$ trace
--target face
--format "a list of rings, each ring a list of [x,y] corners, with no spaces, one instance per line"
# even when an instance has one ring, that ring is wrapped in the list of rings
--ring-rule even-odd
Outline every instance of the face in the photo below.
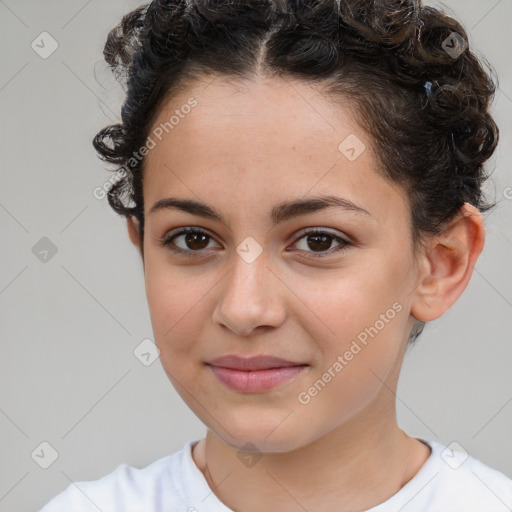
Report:
[[[329,103],[319,91],[302,82],[264,79],[244,85],[211,78],[196,82],[161,108],[150,133],[154,143],[145,160],[144,179],[145,224],[144,263],[146,290],[154,334],[163,367],[180,395],[192,410],[225,443],[238,449],[250,441],[262,451],[282,452],[299,448],[337,429],[350,431],[369,421],[381,425],[393,415],[396,382],[412,322],[411,293],[418,281],[410,230],[410,209],[405,191],[378,174],[378,162],[370,147],[370,140],[356,122],[348,105]],[[235,355],[239,357],[272,356],[300,366],[250,372],[209,364],[219,357]],[[199,215],[200,210],[166,206],[152,209],[155,203],[170,198],[195,201],[208,206],[218,217]],[[338,198],[337,204],[321,207],[319,201],[303,208],[282,205],[325,197]]]

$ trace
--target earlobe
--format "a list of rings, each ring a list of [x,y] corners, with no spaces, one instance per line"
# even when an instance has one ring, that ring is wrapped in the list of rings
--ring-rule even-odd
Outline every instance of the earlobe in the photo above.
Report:
[[[441,234],[433,237],[428,247],[421,256],[423,273],[420,277],[421,281],[414,291],[414,295],[411,307],[411,314],[418,320],[425,322],[435,320],[444,314],[456,301],[461,295],[469,282],[476,262],[483,248],[485,237],[485,230],[482,217],[478,209],[466,202],[457,216]]]

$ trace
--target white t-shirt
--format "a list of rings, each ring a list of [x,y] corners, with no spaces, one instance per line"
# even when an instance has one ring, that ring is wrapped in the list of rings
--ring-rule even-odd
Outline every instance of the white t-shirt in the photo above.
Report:
[[[198,441],[189,441],[180,451],[157,460],[144,468],[139,469],[123,464],[106,476],[96,481],[80,481],[69,485],[67,489],[42,508],[40,512],[135,512],[234,512],[221,502],[211,490],[204,476],[192,459],[192,447]],[[510,512],[512,508],[512,479],[462,452],[455,451],[436,442],[422,440],[432,448],[431,455],[413,478],[392,497],[366,512]]]

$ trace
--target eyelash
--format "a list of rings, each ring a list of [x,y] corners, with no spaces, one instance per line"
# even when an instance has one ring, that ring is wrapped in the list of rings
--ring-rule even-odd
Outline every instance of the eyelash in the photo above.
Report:
[[[296,243],[306,237],[313,235],[326,235],[340,244],[333,250],[325,251],[317,253],[304,251],[307,255],[304,256],[307,258],[314,259],[326,257],[325,255],[331,255],[342,251],[353,245],[353,243],[337,235],[335,235],[327,231],[318,229],[314,229],[303,233],[294,243]],[[181,248],[172,247],[172,241],[179,236],[186,234],[194,234],[205,235],[210,239],[214,238],[206,232],[197,228],[189,227],[183,229],[176,233],[164,237],[159,240],[167,249],[174,253],[193,258],[202,256],[202,254],[206,249],[196,251],[179,249]]]

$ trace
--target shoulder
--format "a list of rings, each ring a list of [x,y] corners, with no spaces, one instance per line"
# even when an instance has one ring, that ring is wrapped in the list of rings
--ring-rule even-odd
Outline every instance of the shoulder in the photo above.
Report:
[[[400,505],[399,509],[403,512],[478,512],[510,512],[512,508],[512,479],[497,470],[490,467],[470,455],[457,443],[451,443],[447,447],[438,442],[422,440],[431,447],[432,452],[429,458],[413,479],[408,482],[391,500],[371,510],[377,512],[387,512],[391,505],[395,506]]]
[[[435,488],[440,497],[451,496],[454,503],[465,506],[464,510],[485,510],[489,512],[508,511],[512,510],[512,479],[496,469],[490,467],[467,453],[459,446],[445,446],[432,442],[433,451],[440,460],[439,473],[435,483]]]
[[[43,507],[39,512],[92,512],[96,512],[100,509],[104,512],[112,512],[122,510],[127,512],[160,510],[162,506],[177,511],[187,511],[190,507],[182,500],[182,480],[187,472],[190,472],[191,448],[194,442],[190,440],[179,452],[161,458],[141,469],[124,464],[117,467],[113,472],[95,481],[78,481],[71,484],[61,493]]]

